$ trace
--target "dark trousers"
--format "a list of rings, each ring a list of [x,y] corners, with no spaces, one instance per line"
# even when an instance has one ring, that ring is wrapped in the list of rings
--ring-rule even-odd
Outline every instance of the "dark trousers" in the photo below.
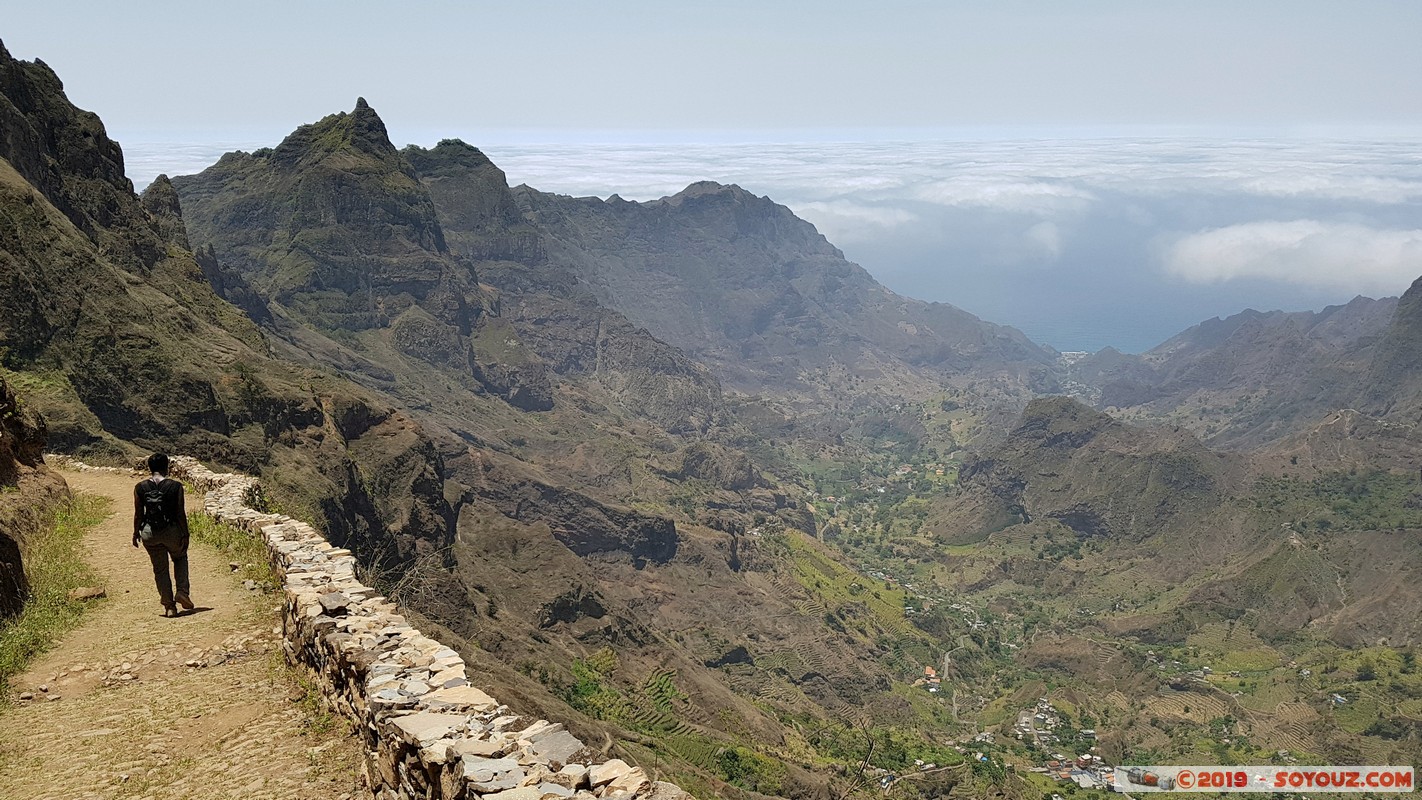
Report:
[[[186,546],[180,541],[163,538],[156,538],[143,543],[152,564],[156,585],[163,607],[175,607],[174,582],[178,593],[186,595],[190,593],[188,556]],[[172,564],[172,574],[170,578],[169,565],[170,557]]]

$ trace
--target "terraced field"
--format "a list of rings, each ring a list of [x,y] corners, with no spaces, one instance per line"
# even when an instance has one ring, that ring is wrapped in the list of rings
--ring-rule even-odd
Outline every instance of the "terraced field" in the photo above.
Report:
[[[1242,728],[1243,732],[1258,744],[1271,750],[1283,749],[1299,755],[1319,752],[1319,744],[1312,732],[1319,719],[1318,712],[1305,702],[1285,702],[1277,705],[1273,713],[1247,712]]]
[[[1146,702],[1146,709],[1149,714],[1164,719],[1183,720],[1201,724],[1230,714],[1230,706],[1219,698],[1195,692],[1184,692],[1150,697]]]

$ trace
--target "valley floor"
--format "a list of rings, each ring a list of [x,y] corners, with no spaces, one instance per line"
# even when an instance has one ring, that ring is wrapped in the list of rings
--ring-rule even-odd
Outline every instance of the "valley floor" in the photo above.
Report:
[[[189,551],[195,609],[175,619],[162,618],[146,554],[130,546],[132,489],[136,477],[100,472],[65,473],[75,491],[111,497],[114,512],[87,535],[84,550],[108,594],[75,630],[13,681],[14,703],[0,709],[0,797],[53,798],[267,798],[287,800],[338,800],[358,795],[359,745],[341,725],[313,718],[299,701],[305,694],[281,662],[274,597],[246,590],[219,552],[195,541]]]

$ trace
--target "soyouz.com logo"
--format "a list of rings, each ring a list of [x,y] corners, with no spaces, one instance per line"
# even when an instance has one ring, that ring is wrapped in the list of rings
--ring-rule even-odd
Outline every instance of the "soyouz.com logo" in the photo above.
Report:
[[[1373,766],[1208,766],[1121,766],[1114,771],[1115,783],[1119,791],[1134,792],[1159,791],[1195,792],[1411,792],[1415,789],[1413,767]]]

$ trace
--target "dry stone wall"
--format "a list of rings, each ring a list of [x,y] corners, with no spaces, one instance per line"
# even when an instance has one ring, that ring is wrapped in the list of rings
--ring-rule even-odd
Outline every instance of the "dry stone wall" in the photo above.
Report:
[[[366,780],[376,800],[563,800],[690,800],[690,795],[673,784],[651,780],[644,770],[614,758],[597,764],[596,754],[558,723],[518,714],[471,683],[464,661],[454,650],[414,629],[394,604],[358,580],[352,552],[331,545],[314,527],[290,517],[257,510],[260,483],[253,477],[210,471],[191,457],[173,457],[172,473],[204,492],[204,511],[219,521],[262,538],[284,586],[283,633],[288,660],[309,670],[331,707],[351,720],[364,740]]]

